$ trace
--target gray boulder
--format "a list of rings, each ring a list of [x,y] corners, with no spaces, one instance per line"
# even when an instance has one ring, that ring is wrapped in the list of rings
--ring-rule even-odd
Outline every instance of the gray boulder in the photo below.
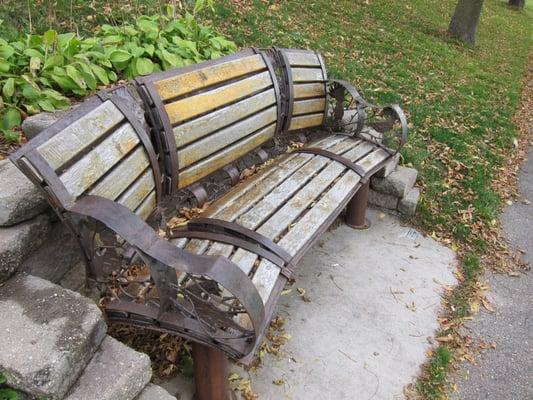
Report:
[[[41,215],[31,220],[24,222],[16,226],[0,228],[0,283],[9,278],[13,273],[19,269],[25,259],[43,243],[50,229],[50,218],[46,215]]]
[[[30,219],[43,212],[48,207],[48,203],[37,187],[13,164],[8,160],[0,161],[0,226],[10,226]]]

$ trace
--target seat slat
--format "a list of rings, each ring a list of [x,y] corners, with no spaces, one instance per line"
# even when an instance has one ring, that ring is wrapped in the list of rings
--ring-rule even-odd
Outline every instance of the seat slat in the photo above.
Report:
[[[321,112],[323,113],[326,106],[326,102],[325,98],[318,98],[320,99],[315,99],[295,101],[293,107],[293,114],[294,116],[302,114],[306,114],[314,112]]]
[[[324,117],[323,112],[318,114],[314,114],[292,117],[290,125],[289,130],[295,130],[322,125]]]
[[[135,181],[149,165],[149,160],[145,150],[142,146],[139,146],[128,156],[100,181],[88,194],[101,196],[109,199],[114,200]]]
[[[197,140],[209,134],[232,124],[237,121],[268,107],[276,103],[275,91],[271,89],[256,95],[215,111],[211,113],[183,124],[179,125],[174,128],[174,133],[177,147],[179,148]]]
[[[323,83],[308,83],[304,84],[294,84],[294,98],[299,99],[315,97],[324,97],[326,93],[325,92],[325,87]]]
[[[155,187],[155,183],[152,170],[148,169],[140,178],[136,180],[134,184],[125,192],[122,194],[118,200],[118,202],[131,210],[135,210],[142,202],[146,197]]]
[[[55,170],[59,169],[75,156],[97,140],[125,119],[122,114],[111,101],[106,101],[61,131],[39,146],[38,145],[37,150],[41,155],[50,165]]]
[[[135,215],[136,213],[141,219],[146,220],[150,215],[155,208],[156,206],[156,195],[155,191],[152,191],[144,200],[135,211]]]
[[[208,112],[220,107],[261,91],[273,85],[270,74],[266,71],[250,77],[195,95],[188,97],[182,99],[165,105],[165,109],[172,125],[188,119]]]
[[[184,168],[208,156],[248,135],[253,132],[266,126],[277,120],[277,108],[274,106],[270,108],[252,116],[229,127],[206,137],[178,151],[178,155],[180,163],[180,167]]]
[[[291,72],[292,76],[294,82],[314,82],[312,81],[323,82],[324,80],[322,70],[319,68],[292,68]]]
[[[124,124],[107,138],[65,171],[60,177],[60,179],[71,194],[76,197],[83,193],[87,189],[99,180],[111,167],[117,163],[139,143],[139,139],[132,127],[128,124]]]
[[[250,55],[252,56],[237,59],[199,69],[194,71],[158,81],[154,84],[163,101],[183,95],[193,91],[213,85],[217,83],[236,78],[247,74],[266,69],[266,65],[261,55]]]
[[[285,52],[288,61],[291,66],[319,66],[321,65],[318,57],[315,53],[311,52],[293,52],[287,51],[289,52]]]
[[[263,129],[223,149],[219,152],[208,158],[204,159],[182,171],[179,175],[179,188],[185,187],[219,169],[256,148],[273,137],[276,128],[274,124]]]
[[[378,148],[371,153],[366,157],[358,163],[362,168],[365,172],[369,172],[371,170],[381,162],[391,156],[388,152],[381,148]]]

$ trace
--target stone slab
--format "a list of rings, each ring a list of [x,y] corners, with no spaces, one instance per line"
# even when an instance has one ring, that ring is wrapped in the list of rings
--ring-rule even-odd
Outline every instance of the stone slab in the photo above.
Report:
[[[370,204],[379,207],[392,210],[396,210],[398,204],[399,198],[396,196],[388,194],[378,192],[370,188],[369,192],[369,196],[368,200]]]
[[[20,270],[53,282],[57,283],[73,268],[83,260],[81,250],[78,244],[71,234],[67,227],[59,221],[55,221],[52,225],[50,232],[46,237],[46,241],[22,263]]]
[[[286,319],[285,331],[293,337],[281,349],[281,357],[266,355],[263,366],[256,371],[247,372],[238,367],[233,367],[241,376],[252,381],[252,387],[261,399],[323,400],[384,399],[403,399],[403,388],[415,379],[430,347],[427,337],[432,337],[439,328],[437,317],[440,311],[443,286],[456,283],[453,273],[456,266],[455,253],[430,238],[425,238],[415,230],[402,225],[398,218],[371,210],[367,213],[373,226],[367,231],[352,230],[344,224],[324,235],[322,240],[300,261],[296,281],[288,295],[281,297],[276,313]],[[191,400],[193,391],[193,380],[179,377],[162,384],[170,393],[178,393],[177,397],[183,400]],[[305,303],[296,288],[303,288],[310,301]],[[284,382],[280,386],[272,383],[280,379]]]
[[[21,127],[27,139],[29,140],[35,137],[42,131],[57,121],[70,113],[76,106],[69,109],[58,111],[51,113],[47,112],[43,112],[29,117],[24,120]]]
[[[11,227],[0,227],[0,283],[7,279],[20,268],[24,260],[44,242],[50,229],[50,218],[46,215],[40,215],[29,221],[27,221]]]
[[[371,179],[371,186],[375,191],[391,195],[402,198],[404,198],[413,187],[416,181],[418,173],[416,169],[400,166],[398,166],[393,172],[386,177],[381,178],[379,177],[375,177]]]
[[[400,199],[398,203],[398,211],[402,214],[406,216],[412,216],[415,214],[418,203],[420,196],[420,189],[415,187],[410,190],[405,197]]]
[[[65,400],[132,400],[141,392],[151,379],[151,365],[149,357],[130,348],[111,337],[107,336],[82,374]]]
[[[48,208],[48,203],[39,190],[10,160],[2,160],[0,163],[0,226],[10,226],[30,219],[41,213]]]
[[[166,390],[159,386],[152,384],[148,384],[144,390],[140,393],[136,400],[176,400],[176,397],[169,394]]]
[[[62,399],[87,364],[105,336],[106,326],[101,312],[94,303],[78,294],[60,287],[48,281],[29,275],[19,275],[0,286],[0,330],[2,337],[0,344],[0,369],[6,377],[9,385],[39,398],[45,397],[51,400]]]

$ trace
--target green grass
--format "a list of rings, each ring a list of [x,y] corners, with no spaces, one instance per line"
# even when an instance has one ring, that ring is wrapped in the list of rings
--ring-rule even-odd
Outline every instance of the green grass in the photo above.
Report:
[[[444,385],[446,380],[446,370],[452,359],[451,355],[448,349],[442,346],[436,349],[434,356],[427,367],[427,374],[431,378],[421,382],[417,385],[417,391],[428,400],[435,400],[441,398],[441,389]]]

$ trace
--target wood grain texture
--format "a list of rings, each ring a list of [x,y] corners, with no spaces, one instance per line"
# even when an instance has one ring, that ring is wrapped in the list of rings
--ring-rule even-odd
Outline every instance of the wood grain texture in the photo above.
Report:
[[[140,178],[135,181],[133,185],[126,190],[120,197],[117,202],[131,210],[135,210],[139,206],[149,193],[153,190],[155,186],[155,182],[152,169],[149,169],[143,173]]]
[[[317,56],[314,52],[293,52],[287,51],[285,53],[289,63],[292,66],[320,66],[320,62]]]
[[[273,137],[275,130],[275,123],[255,133],[209,157],[204,159],[180,172],[179,177],[179,187],[181,188],[189,185],[219,169],[256,148]]]
[[[106,101],[99,106],[58,133],[44,143],[37,147],[37,150],[55,171],[62,167],[77,154],[81,152],[121,122],[124,118],[120,111],[110,101]]]
[[[294,102],[293,109],[293,115],[296,116],[302,114],[306,114],[316,112],[324,112],[326,106],[326,102],[325,98],[318,98],[320,99],[300,100]]]
[[[228,61],[217,65],[210,66],[162,80],[155,83],[156,88],[163,101],[183,95],[196,90],[202,89],[215,84],[261,70],[266,70],[266,65],[260,54],[250,56]]]
[[[324,116],[322,112],[318,114],[313,114],[301,116],[296,116],[291,119],[291,122],[289,127],[289,131],[294,130],[318,126],[322,125]]]
[[[149,160],[144,147],[138,146],[131,154],[126,157],[108,174],[90,190],[89,194],[104,197],[113,200],[117,199],[121,193],[125,191],[145,170],[149,165]]]
[[[276,103],[276,97],[273,89],[271,89],[256,95],[215,111],[186,123],[179,125],[174,128],[174,132],[177,148],[182,147],[199,139],[213,132],[223,128],[272,105]]]
[[[322,71],[320,68],[292,68],[292,74],[293,82],[324,82]]]
[[[124,124],[116,131],[65,171],[60,177],[60,179],[68,190],[74,197],[78,196],[95,183],[139,143],[139,139],[132,127],[128,124]]]
[[[207,136],[198,141],[179,150],[178,155],[181,168],[184,168],[212,154],[262,128],[269,125],[277,120],[277,107],[274,106],[217,132]]]
[[[220,107],[261,91],[272,86],[272,81],[269,72],[264,72],[253,76],[195,95],[181,99],[165,105],[165,109],[169,117],[171,124],[175,124],[216,109]]]
[[[155,191],[152,191],[143,201],[135,211],[135,215],[136,213],[141,219],[146,220],[154,210],[156,206],[156,195]]]
[[[323,97],[326,95],[325,91],[325,87],[323,83],[308,83],[304,84],[294,84],[294,98],[299,99],[315,97]]]

